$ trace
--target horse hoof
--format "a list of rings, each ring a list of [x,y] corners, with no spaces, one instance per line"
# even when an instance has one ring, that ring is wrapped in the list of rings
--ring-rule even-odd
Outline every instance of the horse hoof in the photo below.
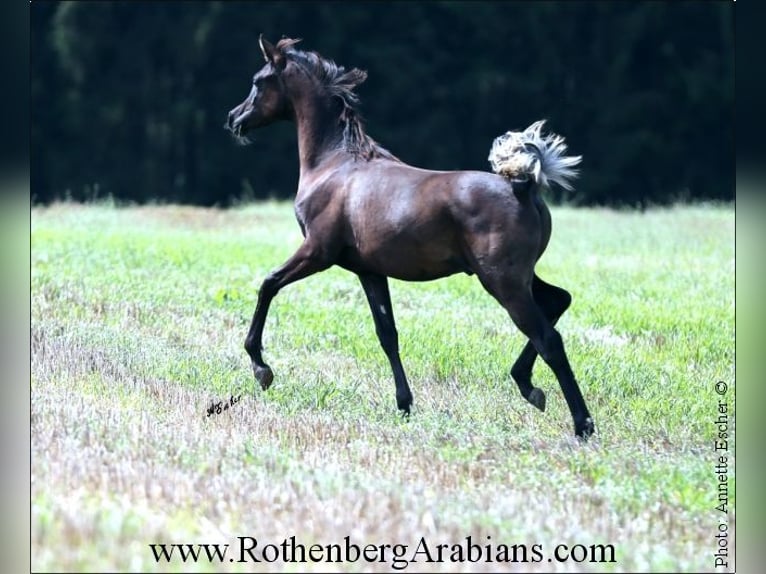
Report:
[[[576,425],[575,433],[578,438],[584,441],[587,441],[589,437],[593,435],[595,431],[595,427],[592,418],[588,417],[583,422]]]
[[[544,393],[541,389],[537,388],[533,388],[530,392],[526,398],[528,402],[538,409],[543,412],[545,411],[546,403],[546,397]]]
[[[256,379],[259,383],[261,387],[264,391],[268,389],[271,385],[273,381],[273,373],[271,369],[267,366],[254,366],[254,374]]]

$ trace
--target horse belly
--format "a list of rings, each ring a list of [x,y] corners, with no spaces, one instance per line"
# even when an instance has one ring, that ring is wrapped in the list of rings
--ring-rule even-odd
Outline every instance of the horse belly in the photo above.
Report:
[[[409,281],[428,281],[461,272],[471,272],[451,234],[442,235],[417,233],[416,230],[406,230],[399,233],[379,235],[374,241],[360,245],[359,256],[369,270],[397,279]]]
[[[447,194],[420,181],[414,182],[398,178],[394,175],[387,178],[385,187],[372,193],[369,188],[357,188],[350,194],[347,209],[354,252],[359,264],[369,271],[408,281],[424,281],[436,279],[460,272],[471,272],[462,253],[460,231],[451,216]],[[437,181],[431,176],[428,181]]]

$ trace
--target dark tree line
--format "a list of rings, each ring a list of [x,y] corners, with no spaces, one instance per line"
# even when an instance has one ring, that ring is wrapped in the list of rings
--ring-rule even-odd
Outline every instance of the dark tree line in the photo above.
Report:
[[[433,169],[488,169],[487,154],[493,138],[506,130],[525,127],[537,119],[547,118],[551,129],[567,137],[572,152],[585,156],[576,194],[562,198],[577,204],[645,205],[679,200],[730,199],[734,198],[734,61],[733,4],[726,2],[391,2],[350,3],[326,2],[31,2],[31,187],[34,201],[45,202],[57,198],[89,199],[109,195],[123,200],[225,205],[240,198],[291,197],[297,184],[297,149],[293,125],[283,124],[257,133],[254,145],[238,148],[222,128],[227,111],[246,96],[252,75],[263,63],[256,39],[261,31],[274,41],[283,35],[304,38],[300,48],[317,51],[343,65],[367,69],[370,78],[358,89],[369,134],[406,162]]]

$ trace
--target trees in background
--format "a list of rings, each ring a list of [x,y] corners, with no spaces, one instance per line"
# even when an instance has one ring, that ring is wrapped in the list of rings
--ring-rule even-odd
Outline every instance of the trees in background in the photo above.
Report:
[[[62,197],[86,199],[109,195],[119,199],[225,205],[239,198],[291,197],[297,185],[297,152],[293,125],[278,125],[256,133],[254,145],[239,148],[222,128],[227,111],[246,96],[252,75],[263,63],[256,39],[261,31],[274,41],[283,35],[305,39],[300,47],[369,72],[368,81],[358,89],[369,133],[403,160],[422,167],[438,169],[488,169],[487,154],[493,138],[509,129],[523,128],[539,118],[548,118],[550,128],[566,137],[573,153],[584,155],[581,178],[573,195],[553,197],[574,203],[640,206],[684,199],[734,199],[734,49],[732,4],[703,2],[645,3],[568,2],[500,3],[423,2],[372,3],[104,2],[33,2],[31,9],[31,184],[33,200],[43,202]]]

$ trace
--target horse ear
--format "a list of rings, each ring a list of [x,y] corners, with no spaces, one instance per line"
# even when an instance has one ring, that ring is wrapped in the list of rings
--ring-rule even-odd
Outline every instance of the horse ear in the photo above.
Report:
[[[272,64],[276,68],[280,70],[284,68],[286,63],[285,57],[281,50],[273,45],[261,34],[259,37],[259,44],[264,57],[265,61]]]

